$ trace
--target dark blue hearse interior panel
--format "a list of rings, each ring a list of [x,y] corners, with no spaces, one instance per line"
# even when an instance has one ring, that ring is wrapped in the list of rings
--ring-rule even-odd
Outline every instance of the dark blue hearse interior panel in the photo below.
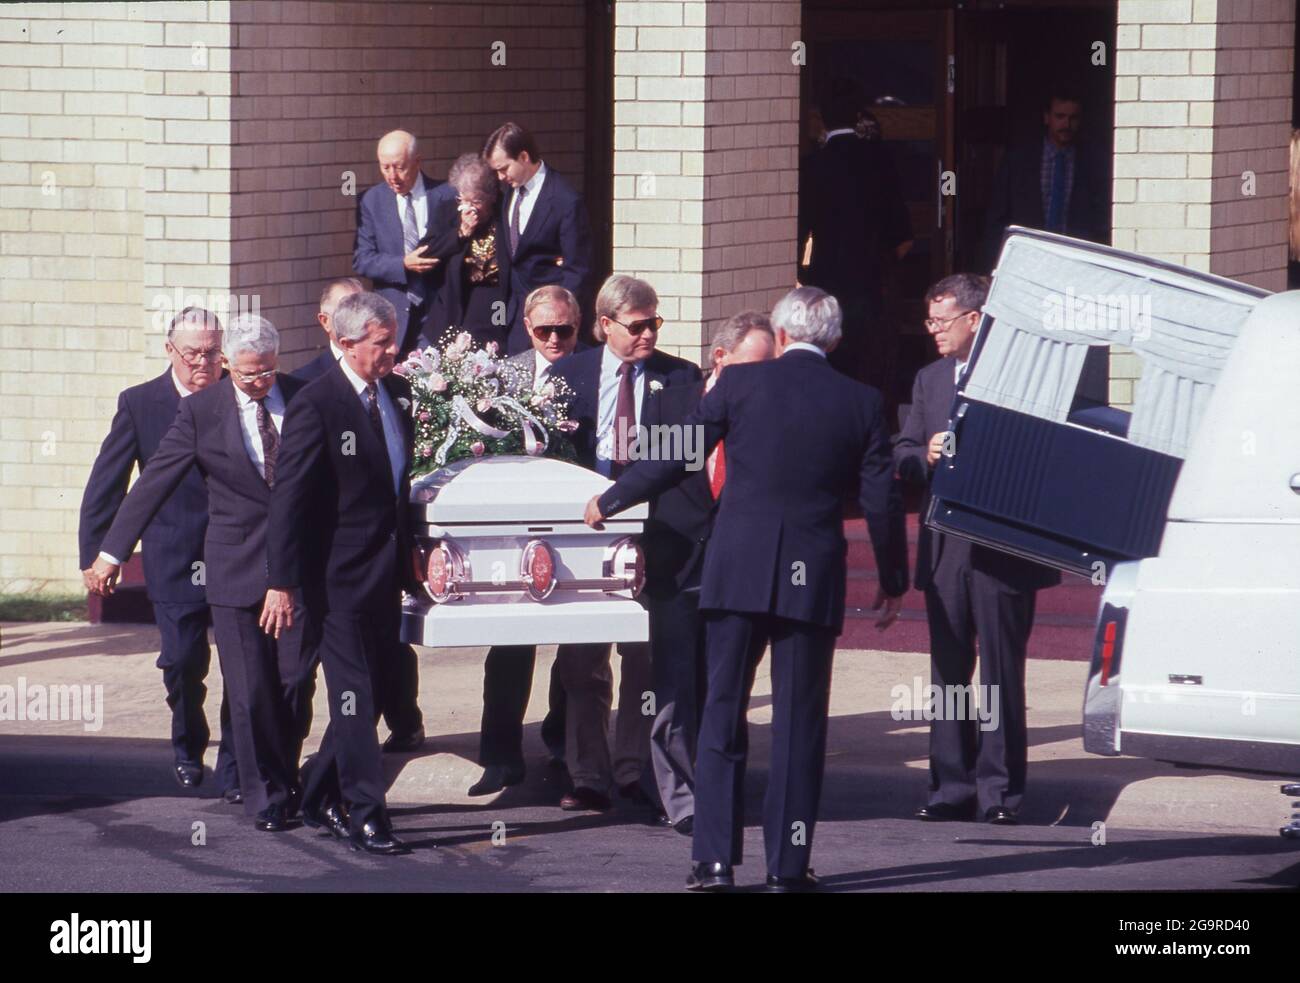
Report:
[[[1152,556],[1158,551],[1169,503],[1182,462],[1179,458],[1136,447],[1115,436],[1068,423],[1064,425],[959,396],[954,412],[955,455],[940,460],[933,474],[931,506],[927,521],[937,529],[1091,578],[1098,569],[1093,565],[1100,559],[1108,570],[1114,562]]]
[[[950,412],[952,441],[933,471],[927,523],[942,532],[1091,578],[1116,563],[1158,555],[1171,500],[1185,455],[1242,322],[1267,291],[1107,247],[1015,227],[1007,232],[973,350]],[[1111,406],[1112,345],[1142,366],[1128,405]]]

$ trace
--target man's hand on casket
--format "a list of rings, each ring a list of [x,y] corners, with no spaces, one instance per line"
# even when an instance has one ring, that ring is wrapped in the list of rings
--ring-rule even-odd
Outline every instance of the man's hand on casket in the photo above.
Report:
[[[902,596],[892,597],[885,594],[883,588],[878,588],[871,610],[882,612],[875,623],[877,629],[883,631],[892,626],[899,618],[902,607]]]
[[[280,590],[272,588],[267,591],[259,623],[264,632],[278,639],[282,631],[288,630],[293,624],[294,595],[292,590]]]
[[[590,499],[586,506],[584,520],[586,524],[593,528],[597,529],[601,528],[601,524],[604,517],[600,508],[599,503],[600,495],[596,494]]]

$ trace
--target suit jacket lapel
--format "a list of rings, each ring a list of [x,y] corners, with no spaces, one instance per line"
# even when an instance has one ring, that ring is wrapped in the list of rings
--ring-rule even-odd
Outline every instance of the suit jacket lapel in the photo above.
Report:
[[[553,200],[555,191],[554,182],[555,172],[548,168],[548,173],[530,214],[527,225],[521,230],[518,250],[522,250],[526,242],[530,242],[545,222],[553,206]]]
[[[656,386],[652,383],[658,383],[658,389],[662,391],[666,384],[666,376],[658,364],[658,360],[652,355],[646,362],[644,374],[644,389],[642,397],[642,411],[640,421],[640,426],[647,427],[659,424],[662,418],[660,395],[656,393]]]
[[[354,432],[361,453],[368,457],[375,469],[382,470],[387,466],[386,452],[372,426],[362,396],[357,394],[342,367],[336,364],[333,376],[340,403],[343,408],[345,429]]]
[[[222,434],[226,450],[234,463],[234,468],[263,492],[267,491],[265,479],[257,470],[247,451],[242,427],[240,407],[233,383],[227,379],[217,384],[225,390],[217,400],[218,432]]]

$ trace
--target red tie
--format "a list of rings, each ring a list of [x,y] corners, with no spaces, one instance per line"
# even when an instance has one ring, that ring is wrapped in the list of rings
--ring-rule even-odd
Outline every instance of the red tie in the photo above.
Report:
[[[724,441],[719,441],[714,453],[714,467],[710,483],[713,497],[716,501],[720,496],[725,480],[725,460]]]
[[[611,477],[617,479],[630,463],[627,452],[635,434],[637,425],[635,406],[634,380],[635,372],[632,363],[623,362],[619,367],[620,384],[617,395],[614,428],[614,444],[611,465]]]

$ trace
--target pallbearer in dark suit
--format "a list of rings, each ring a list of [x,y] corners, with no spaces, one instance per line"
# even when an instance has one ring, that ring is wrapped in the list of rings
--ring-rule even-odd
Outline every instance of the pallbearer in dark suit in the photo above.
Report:
[[[576,393],[568,415],[579,424],[574,436],[579,462],[607,477],[617,477],[631,462],[638,426],[647,429],[660,425],[661,394],[673,386],[693,386],[702,378],[695,364],[655,349],[663,319],[657,315],[658,298],[651,284],[626,275],[608,277],[596,299],[596,327],[603,344],[558,361],[553,370]],[[621,661],[618,711],[612,757],[606,737],[612,697],[612,678],[607,644],[564,646],[556,655],[566,694],[566,760],[575,789],[561,800],[562,809],[607,809],[610,804],[607,794],[612,781],[623,796],[650,809],[655,804],[642,785],[649,757],[649,735],[654,715],[646,713],[645,695],[653,686],[649,644],[619,643]]]
[[[772,649],[772,761],[763,813],[769,890],[808,890],[816,885],[808,866],[822,785],[832,654],[844,617],[846,575],[842,501],[856,486],[871,537],[881,580],[875,607],[884,609],[877,626],[885,629],[896,620],[907,585],[906,541],[880,393],[831,369],[824,354],[839,341],[841,316],[837,301],[817,288],[802,287],[788,293],[773,310],[778,359],[729,367],[689,421],[702,429],[706,454],[724,441],[726,480],[703,568],[700,607],[706,614],[708,680],[697,764],[693,859],[688,889],[721,889],[734,884],[733,865],[741,862],[748,702],[758,662],[770,642]],[[689,461],[640,460],[620,476],[613,487],[588,503],[587,520],[592,525],[678,482]]]
[[[916,817],[932,821],[985,819],[998,824],[1014,824],[1024,793],[1027,765],[1027,734],[1025,714],[1025,660],[1038,589],[1059,583],[1060,573],[1048,568],[921,527],[914,584],[924,592],[931,637],[931,681],[945,696],[941,709],[954,705],[958,718],[930,720],[930,795]],[[988,278],[960,273],[937,282],[926,295],[929,315],[926,324],[942,357],[917,373],[910,412],[894,451],[901,477],[927,487],[921,515],[928,510],[930,477],[944,449],[957,382],[971,353],[981,309],[987,296]],[[997,701],[996,727],[983,731],[971,702],[969,689],[975,665],[977,637],[984,698]]]
[[[480,736],[480,760],[485,774],[467,791],[470,796],[490,795],[523,781],[526,771],[523,750],[523,722],[530,697],[537,646],[492,646],[487,653],[484,670],[483,709]],[[506,360],[506,369],[532,387],[544,386],[549,378],[552,364],[575,350],[581,314],[576,298],[564,287],[550,285],[536,289],[525,301],[523,317],[534,347]],[[549,696],[550,710],[541,727],[543,740],[550,748],[564,750],[564,695],[556,661],[552,666]]]
[[[408,468],[412,431],[409,385],[392,373],[398,348],[396,313],[389,302],[374,293],[345,296],[334,312],[335,337],[344,354],[337,367],[299,392],[285,418],[268,530],[268,589],[262,623],[267,632],[278,635],[292,625],[295,599],[304,600],[309,618],[319,626],[319,650],[329,695],[330,721],[317,754],[303,766],[303,818],[307,823],[351,839],[354,848],[387,855],[407,849],[392,832],[385,806],[385,785],[376,728],[399,640],[401,590],[413,585],[409,561],[411,545],[407,513],[409,490]]]
[[[365,291],[365,285],[356,277],[344,277],[331,280],[325,285],[320,298],[317,319],[326,337],[327,347],[315,358],[292,373],[294,377],[305,382],[314,380],[332,368],[342,356],[342,349],[335,343],[332,321],[333,312],[338,303],[344,296]]]
[[[695,759],[705,686],[704,622],[699,611],[700,577],[703,561],[726,476],[725,454],[720,444],[707,459],[704,468],[686,473],[680,482],[653,498],[642,540],[646,561],[646,584],[642,595],[648,604],[656,713],[650,733],[650,758],[662,812],[658,822],[691,836],[695,809]],[[726,366],[768,360],[774,356],[774,337],[768,315],[748,310],[730,318],[716,331],[711,348],[712,373],[701,384],[667,387],[660,394],[660,424],[684,426],[704,394],[712,390]]]
[[[301,616],[276,640],[265,635],[257,625],[266,591],[266,526],[285,408],[305,383],[277,373],[279,338],[274,326],[261,317],[240,314],[227,326],[223,347],[231,374],[182,402],[177,417],[119,511],[104,541],[105,553],[128,557],[146,526],[196,467],[207,485],[210,516],[204,550],[207,569],[207,592],[228,699],[245,812],[255,817],[256,829],[275,832],[288,828],[297,786],[297,748],[302,744],[293,727],[284,694],[294,694],[311,659],[312,641],[305,636],[306,620]],[[118,566],[99,559],[93,568],[101,590],[109,590]]]
[[[559,173],[545,165],[535,137],[516,123],[508,122],[492,133],[484,144],[483,157],[497,174],[503,185],[502,206],[498,213],[497,247],[504,247],[510,270],[510,283],[507,291],[511,329],[507,343],[508,354],[515,354],[531,347],[523,324],[523,305],[527,296],[540,285],[559,284],[575,295],[581,305],[588,305],[592,260],[589,221],[582,197]]]
[[[210,620],[204,585],[203,548],[208,512],[207,491],[199,471],[191,468],[143,532],[143,559],[146,587],[160,632],[160,653],[158,661],[172,714],[174,774],[181,787],[193,788],[202,782],[204,753],[211,735],[203,708],[210,658],[207,631]],[[80,564],[88,590],[102,586],[91,568],[98,557],[111,564],[125,558],[101,552],[104,537],[125,497],[132,470],[137,466],[143,471],[173,421],[183,400],[215,383],[220,377],[221,325],[214,313],[192,306],[178,313],[168,326],[166,349],[171,365],[160,377],[123,391],[108,434],[91,471],[81,505],[79,530]],[[233,748],[223,734],[229,711],[222,700],[223,738],[213,772],[229,802],[239,802],[239,789]]]
[[[441,200],[455,196],[448,185],[423,174],[415,137],[409,132],[397,130],[385,134],[377,145],[377,158],[383,181],[371,187],[358,199],[353,260],[353,271],[371,279],[375,290],[393,303],[398,319],[399,346],[402,356],[421,343],[419,334],[441,280],[440,262],[424,255],[419,240],[427,234],[429,216]]]

